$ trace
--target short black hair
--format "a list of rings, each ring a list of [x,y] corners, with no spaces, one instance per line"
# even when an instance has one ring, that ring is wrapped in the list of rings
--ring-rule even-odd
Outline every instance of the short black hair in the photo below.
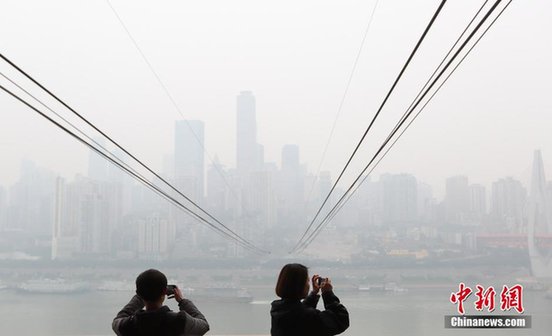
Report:
[[[301,264],[293,263],[291,264],[286,264],[282,269],[279,275],[276,287],[276,295],[284,299],[298,300],[305,297],[305,287],[308,277],[308,268]]]
[[[160,297],[166,293],[167,283],[167,279],[165,275],[161,272],[154,269],[150,269],[143,272],[137,277],[136,282],[136,293],[145,301],[153,302],[158,300]]]

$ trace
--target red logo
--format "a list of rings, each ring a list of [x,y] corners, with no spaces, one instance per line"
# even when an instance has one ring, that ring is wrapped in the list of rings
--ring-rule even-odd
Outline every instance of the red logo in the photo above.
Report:
[[[471,288],[467,287],[466,287],[464,283],[460,283],[459,286],[459,291],[455,293],[452,293],[450,297],[450,302],[454,304],[458,304],[458,311],[460,314],[464,314],[464,309],[463,302],[469,297],[472,292]]]
[[[506,311],[510,311],[508,310],[515,309],[519,313],[523,313],[524,311],[522,300],[523,288],[521,285],[517,284],[509,288],[504,284],[501,294],[501,310]]]
[[[485,306],[488,312],[492,312],[495,308],[495,297],[496,293],[493,286],[491,286],[486,289],[482,286],[478,284],[476,287],[477,289],[476,293],[477,299],[475,303],[475,307],[477,311],[482,311]]]
[[[524,312],[523,301],[523,286],[518,284],[510,287],[504,285],[500,294],[500,309],[503,311],[508,311],[514,309],[520,314]],[[495,310],[495,302],[496,292],[493,286],[486,288],[479,284],[476,287],[475,295],[477,299],[474,304],[476,310],[481,311],[486,308],[489,313]],[[459,314],[465,314],[464,303],[472,293],[472,289],[463,283],[460,283],[458,291],[450,294],[450,302],[456,305]]]

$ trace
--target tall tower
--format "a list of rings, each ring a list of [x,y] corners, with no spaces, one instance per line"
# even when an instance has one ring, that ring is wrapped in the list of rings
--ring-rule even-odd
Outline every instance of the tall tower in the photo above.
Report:
[[[261,160],[262,150],[257,141],[256,110],[256,103],[255,98],[251,91],[242,91],[237,97],[237,138],[237,158],[236,162],[238,171],[241,173],[247,173],[259,169]]]
[[[535,236],[543,234],[552,233],[552,217],[550,213],[550,205],[548,202],[546,192],[546,180],[544,172],[544,167],[540,150],[534,151],[533,167],[531,181],[531,186],[529,196],[529,201],[527,206],[528,216],[528,245],[532,272],[534,276],[539,277],[552,278],[552,249],[537,246]]]
[[[175,141],[174,164],[175,166],[174,173],[177,186],[194,201],[201,201],[204,195],[204,173],[205,169],[204,162],[204,122],[197,120],[180,120],[175,122]]]
[[[548,202],[546,192],[546,179],[544,171],[544,167],[542,157],[540,150],[535,150],[534,154],[532,171],[530,193],[530,201],[535,203],[538,208],[540,220],[541,221],[540,226],[545,227],[550,232],[552,232],[551,221],[548,206]]]
[[[464,224],[466,215],[469,211],[469,195],[468,178],[465,176],[455,176],[447,178],[446,183],[445,205],[446,219],[449,224]]]

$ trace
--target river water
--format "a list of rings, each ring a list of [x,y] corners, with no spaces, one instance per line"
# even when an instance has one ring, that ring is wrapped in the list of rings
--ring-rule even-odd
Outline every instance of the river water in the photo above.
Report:
[[[513,330],[470,329],[454,330],[444,328],[444,315],[455,315],[456,309],[448,300],[451,291],[439,290],[428,290],[421,292],[410,291],[406,293],[386,294],[359,292],[350,292],[340,293],[338,288],[335,292],[350,312],[351,326],[343,335],[357,336],[374,335],[408,335],[412,336],[473,335],[549,335],[552,330],[552,300],[545,298],[543,292],[524,292],[525,314],[532,316],[532,328]],[[132,296],[132,292],[89,292],[80,294],[64,295],[26,294],[11,290],[1,290],[0,295],[0,335],[113,335],[110,323],[116,313]],[[195,302],[198,307],[207,317],[211,326],[210,335],[268,335],[270,330],[270,303],[274,298],[271,289],[259,289],[252,291],[255,300],[250,303],[203,301],[199,300]],[[167,303],[172,309],[176,309],[176,303],[171,300]]]

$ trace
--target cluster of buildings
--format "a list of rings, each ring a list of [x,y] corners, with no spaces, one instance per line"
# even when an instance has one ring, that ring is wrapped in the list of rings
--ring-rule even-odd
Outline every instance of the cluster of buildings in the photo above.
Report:
[[[223,240],[183,211],[137,182],[96,154],[90,152],[88,176],[77,176],[69,181],[28,161],[23,162],[19,180],[7,189],[0,188],[0,253],[21,250],[27,253],[56,259],[93,258],[136,258],[157,259],[204,256],[240,256],[246,253],[234,243]],[[268,249],[292,247],[333,184],[329,171],[315,176],[301,163],[299,146],[291,144],[282,146],[280,165],[265,160],[263,146],[258,142],[255,97],[250,91],[243,91],[236,98],[236,167],[225,167],[216,157],[210,159],[205,153],[205,124],[198,120],[180,120],[175,122],[174,137],[174,152],[165,158],[162,176],[191,199],[243,237]],[[440,231],[465,232],[465,227],[477,232],[522,234],[527,232],[527,205],[538,189],[542,211],[552,211],[552,183],[545,180],[541,154],[537,151],[534,156],[532,185],[529,193],[521,182],[511,177],[499,178],[488,188],[480,184],[471,184],[467,176],[454,176],[445,180],[445,198],[438,201],[433,195],[431,187],[409,174],[382,174],[378,180],[368,179],[330,226],[338,227],[331,239],[339,240],[359,228],[364,230],[395,231],[428,228],[434,235]],[[153,182],[193,209],[197,210],[158,179],[152,178]],[[121,151],[113,150],[116,157],[125,158]],[[356,240],[354,244],[362,244],[362,240]]]

